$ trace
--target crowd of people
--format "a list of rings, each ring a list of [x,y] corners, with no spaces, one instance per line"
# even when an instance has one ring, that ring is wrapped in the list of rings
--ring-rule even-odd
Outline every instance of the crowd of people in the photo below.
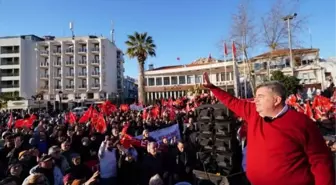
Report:
[[[17,185],[22,184],[26,185],[41,184],[57,185],[70,184],[94,184],[109,185],[118,184],[130,185],[134,184],[147,185],[150,180],[154,181],[158,179],[158,175],[165,184],[173,184],[183,181],[193,183],[192,171],[195,164],[196,156],[188,144],[188,136],[196,131],[194,124],[196,120],[193,108],[204,103],[216,103],[216,99],[212,96],[204,94],[192,100],[185,97],[175,100],[159,100],[156,105],[149,106],[142,110],[132,110],[132,105],[121,105],[117,107],[108,101],[98,106],[91,106],[80,118],[70,112],[64,112],[58,113],[54,111],[39,110],[33,111],[29,114],[24,111],[4,111],[0,113],[1,123],[0,131],[1,135],[0,152],[0,185]],[[150,132],[171,126],[178,123],[180,130],[181,139],[171,138],[163,138],[161,142],[150,136]],[[141,135],[142,141],[148,146],[132,146],[124,147],[121,141],[123,128],[127,125],[127,134],[133,137]],[[137,109],[145,106],[137,105]]]

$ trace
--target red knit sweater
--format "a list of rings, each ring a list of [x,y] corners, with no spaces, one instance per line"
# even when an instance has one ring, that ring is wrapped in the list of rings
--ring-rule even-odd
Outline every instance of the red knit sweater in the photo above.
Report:
[[[271,122],[265,122],[263,118],[256,112],[256,108],[254,103],[238,99],[232,96],[228,93],[214,86],[211,91],[222,103],[239,116],[246,120],[248,125],[248,132],[247,136],[248,140],[247,161],[247,176],[253,185],[335,185],[335,172],[333,166],[333,160],[332,155],[327,146],[315,123],[303,114],[290,109],[284,114]]]

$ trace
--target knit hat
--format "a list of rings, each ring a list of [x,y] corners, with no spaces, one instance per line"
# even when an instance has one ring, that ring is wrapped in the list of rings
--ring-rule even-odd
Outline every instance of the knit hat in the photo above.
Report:
[[[21,151],[18,156],[19,160],[24,154],[27,154],[29,152],[26,150],[22,151]]]

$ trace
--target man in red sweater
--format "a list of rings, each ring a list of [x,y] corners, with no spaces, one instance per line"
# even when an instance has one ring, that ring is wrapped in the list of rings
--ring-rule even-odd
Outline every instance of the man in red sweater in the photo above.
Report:
[[[288,108],[285,102],[286,97],[284,86],[278,82],[268,82],[257,87],[254,102],[241,100],[233,96],[221,89],[211,84],[207,73],[203,74],[204,87],[209,88],[214,95],[226,106],[236,114],[246,120],[248,126],[247,133],[248,142],[247,161],[247,176],[253,185],[335,185],[335,171],[333,167],[333,162],[332,155],[326,146],[325,142],[316,125],[313,121],[303,114]]]

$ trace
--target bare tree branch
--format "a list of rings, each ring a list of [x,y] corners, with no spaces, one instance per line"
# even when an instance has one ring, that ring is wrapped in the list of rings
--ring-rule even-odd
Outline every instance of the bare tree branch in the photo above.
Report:
[[[249,80],[253,94],[254,92],[255,82],[254,78],[252,74],[252,66],[249,59],[248,54],[254,47],[258,45],[258,38],[259,34],[257,28],[257,24],[253,18],[254,17],[251,12],[252,11],[251,6],[251,0],[242,0],[240,4],[237,9],[237,12],[232,15],[232,20],[229,39],[231,41],[235,41],[236,46],[237,50],[237,56],[244,56],[247,62],[247,77]]]
[[[298,9],[299,5],[299,1],[283,0],[275,0],[273,5],[266,15],[261,19],[262,28],[261,33],[261,41],[264,45],[273,50],[280,48],[284,48],[288,47],[288,36],[287,23],[283,19],[284,16],[295,13]],[[300,39],[297,34],[306,30],[305,26],[307,21],[307,17],[300,15],[292,20],[291,19],[290,25],[291,23],[292,42],[293,46],[297,46],[298,47],[301,43]]]

